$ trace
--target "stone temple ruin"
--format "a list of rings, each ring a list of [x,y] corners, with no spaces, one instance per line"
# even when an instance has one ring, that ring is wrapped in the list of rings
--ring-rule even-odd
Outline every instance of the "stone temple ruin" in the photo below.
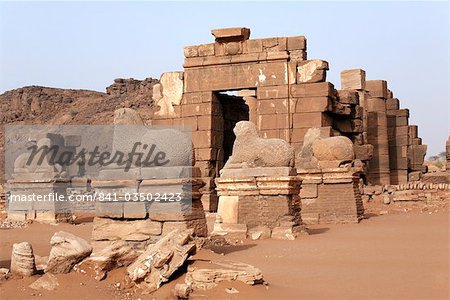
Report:
[[[204,208],[209,211],[217,211],[220,191],[220,181],[216,183],[215,179],[230,157],[235,136],[231,133],[237,122],[247,120],[255,124],[261,137],[283,139],[294,148],[297,173],[303,181],[300,195],[303,213],[313,220],[329,211],[331,215],[320,219],[332,221],[357,221],[361,215],[360,197],[356,191],[350,205],[335,199],[336,195],[354,191],[360,179],[366,184],[383,185],[395,185],[418,180],[426,169],[423,165],[426,147],[418,136],[417,126],[408,124],[409,110],[402,108],[384,80],[366,80],[366,72],[360,69],[346,70],[341,73],[341,89],[337,90],[332,83],[326,81],[327,61],[307,58],[306,38],[302,36],[259,39],[250,39],[250,28],[227,28],[212,31],[215,43],[184,47],[184,72],[164,73],[154,91],[154,99],[160,108],[154,115],[153,124],[178,125],[188,125],[192,127],[196,164],[205,183],[201,197]],[[353,145],[354,155],[347,160],[348,170],[343,171],[339,164],[312,165],[305,162],[310,141],[306,141],[308,129],[313,127],[320,131],[320,139],[340,136],[348,138]],[[335,209],[339,206],[342,210],[338,215],[347,217],[336,216]]]
[[[153,99],[157,107],[150,125],[191,126],[194,161],[169,166],[178,176],[188,169],[192,177],[176,179],[192,184],[192,214],[179,216],[155,214],[141,203],[126,203],[117,212],[98,207],[100,214],[94,222],[93,240],[108,241],[119,239],[132,242],[149,242],[174,228],[193,228],[198,235],[207,235],[204,211],[218,212],[214,233],[219,235],[232,233],[244,238],[256,227],[263,236],[289,236],[302,229],[302,224],[318,223],[357,222],[363,217],[363,186],[399,186],[420,180],[426,169],[423,163],[426,149],[418,135],[417,126],[408,124],[409,110],[400,108],[400,104],[384,80],[366,80],[366,71],[359,69],[341,71],[341,90],[325,80],[329,65],[327,61],[307,58],[306,38],[302,36],[250,39],[250,28],[227,28],[212,30],[214,43],[184,47],[184,71],[164,73],[153,87]],[[140,177],[122,178],[119,169],[110,168],[102,171],[103,177],[97,181],[68,175],[44,179],[40,187],[38,181],[22,182],[9,181],[9,187],[12,192],[28,188],[55,189],[55,184],[61,181],[71,183],[71,190],[66,192],[115,191],[119,192],[140,190],[151,191],[155,179],[145,169],[139,170]],[[135,111],[127,108],[116,112],[115,124],[140,125],[144,124]],[[115,144],[123,146],[127,134],[115,136]],[[77,146],[74,137],[63,143],[68,147]],[[164,184],[175,184],[175,179],[169,176]],[[18,160],[16,171],[23,171]],[[119,232],[110,228],[122,228]]]
[[[122,200],[113,203],[98,201],[92,203],[72,204],[61,202],[8,202],[8,219],[33,220],[44,222],[70,221],[75,210],[95,212],[90,242],[63,231],[54,234],[50,242],[52,246],[44,271],[46,277],[52,279],[52,274],[67,273],[73,270],[101,280],[114,268],[126,266],[128,280],[145,293],[152,293],[171,278],[197,250],[209,242],[234,243],[247,238],[255,240],[267,238],[293,240],[300,234],[309,234],[306,225],[324,223],[357,223],[364,217],[364,203],[378,198],[380,203],[423,201],[427,203],[449,199],[450,136],[447,142],[447,171],[429,175],[424,162],[426,147],[418,136],[417,126],[408,124],[409,111],[401,108],[385,80],[366,80],[366,72],[360,69],[348,70],[341,72],[341,90],[326,80],[328,61],[307,59],[306,40],[303,36],[251,40],[249,28],[227,28],[212,31],[215,43],[185,47],[184,71],[163,73],[159,82],[153,86],[153,99],[157,107],[150,124],[145,124],[136,110],[124,107],[115,111],[112,131],[83,137],[101,139],[103,134],[111,139],[111,151],[132,152],[133,143],[156,145],[173,159],[165,166],[149,166],[144,163],[137,164],[127,172],[118,163],[99,168],[94,176],[80,166],[66,167],[51,163],[47,158],[41,163],[26,164],[28,152],[16,156],[12,168],[12,177],[6,184],[9,196],[56,193],[64,195],[115,194]],[[175,285],[174,296],[186,300],[192,291],[212,288],[222,281],[238,280],[251,285],[264,282],[262,271],[250,265],[229,261],[219,261],[200,269],[187,267],[185,283]],[[31,243],[13,244],[11,274],[23,276],[37,274],[37,266]],[[46,132],[32,141],[38,145],[59,145],[62,151],[75,152],[84,142],[82,135],[60,135]],[[182,201],[165,204],[126,201],[126,195],[139,192],[146,194],[179,192]],[[216,212],[214,224],[209,233],[205,211]],[[164,125],[175,126],[154,132],[150,125]],[[192,128],[192,139],[185,137],[185,126]],[[31,285],[38,285],[43,276]]]

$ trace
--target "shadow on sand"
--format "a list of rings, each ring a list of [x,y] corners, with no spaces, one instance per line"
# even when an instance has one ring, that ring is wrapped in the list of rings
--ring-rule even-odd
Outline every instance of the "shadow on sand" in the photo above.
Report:
[[[308,230],[307,230],[310,235],[322,234],[328,231],[329,231],[330,228],[325,227],[323,228],[308,228]]]

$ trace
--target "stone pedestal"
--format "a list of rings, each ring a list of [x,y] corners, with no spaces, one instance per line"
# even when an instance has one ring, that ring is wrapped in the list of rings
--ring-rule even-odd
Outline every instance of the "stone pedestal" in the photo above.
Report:
[[[69,179],[52,179],[24,180],[8,180],[6,189],[9,194],[7,198],[7,207],[8,219],[17,220],[32,220],[40,222],[55,222],[68,221],[71,217],[71,213],[70,204],[67,200],[67,195],[66,190],[70,183]]]
[[[299,199],[298,195],[301,182],[297,176],[291,175],[295,173],[295,169],[287,167],[272,167],[274,168],[233,169],[224,171],[221,178],[216,179],[217,190],[219,197],[218,215],[214,228],[213,235],[222,235],[228,238],[234,238],[245,239],[249,231],[255,228],[260,228],[264,231],[280,231],[279,227],[294,236],[295,227],[301,224],[300,213]]]
[[[133,180],[92,180],[92,187],[98,195],[111,195],[109,200],[97,201],[96,206],[97,216],[94,220],[92,238],[95,251],[108,246],[112,241],[123,240],[138,248],[142,248],[149,244],[154,243],[174,229],[194,229],[194,233],[198,236],[207,236],[206,220],[202,204],[200,200],[201,194],[199,190],[204,184],[202,180],[190,177],[199,173],[197,169],[192,167],[167,167],[165,168],[141,168],[140,177]]]
[[[298,169],[298,175],[302,181],[302,188],[300,192],[300,196],[302,204],[302,219],[305,224],[350,223],[357,223],[362,219],[364,212],[359,186],[360,175],[352,168],[349,167],[345,168],[309,169]]]

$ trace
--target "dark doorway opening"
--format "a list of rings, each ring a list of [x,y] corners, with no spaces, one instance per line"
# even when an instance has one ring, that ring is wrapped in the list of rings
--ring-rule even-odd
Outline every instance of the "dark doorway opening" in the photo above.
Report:
[[[227,91],[225,92],[217,92],[216,96],[220,104],[220,118],[219,122],[222,122],[223,133],[222,134],[222,146],[219,151],[218,160],[218,171],[223,168],[224,165],[232,154],[233,145],[236,138],[233,130],[237,122],[242,121],[249,121],[249,107],[246,103],[243,97],[239,96],[237,91]]]

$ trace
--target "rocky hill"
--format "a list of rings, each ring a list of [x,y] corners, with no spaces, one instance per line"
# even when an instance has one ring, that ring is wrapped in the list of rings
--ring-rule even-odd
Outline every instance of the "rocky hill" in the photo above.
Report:
[[[88,90],[61,89],[37,86],[30,86],[8,91],[0,95],[0,124],[55,124],[104,125],[113,123],[113,115],[115,110],[122,107],[129,107],[137,110],[144,121],[150,121],[153,111],[153,102],[152,97],[153,85],[160,82],[156,79],[148,78],[143,80],[127,79],[115,79],[113,84],[107,87],[105,93]],[[0,128],[0,166],[3,166],[4,154],[4,126]],[[0,179],[4,178],[3,170],[0,175]]]
[[[153,105],[152,96],[153,85],[159,81],[149,78],[144,80],[126,79],[116,79],[113,84],[106,88],[106,93],[87,90],[81,90],[63,89],[35,86],[24,87],[6,92],[0,95],[0,103],[1,107],[0,116],[0,124],[10,124],[14,123],[29,124],[111,124],[114,110],[121,107],[129,107],[138,110],[144,119],[151,118],[151,114]]]

